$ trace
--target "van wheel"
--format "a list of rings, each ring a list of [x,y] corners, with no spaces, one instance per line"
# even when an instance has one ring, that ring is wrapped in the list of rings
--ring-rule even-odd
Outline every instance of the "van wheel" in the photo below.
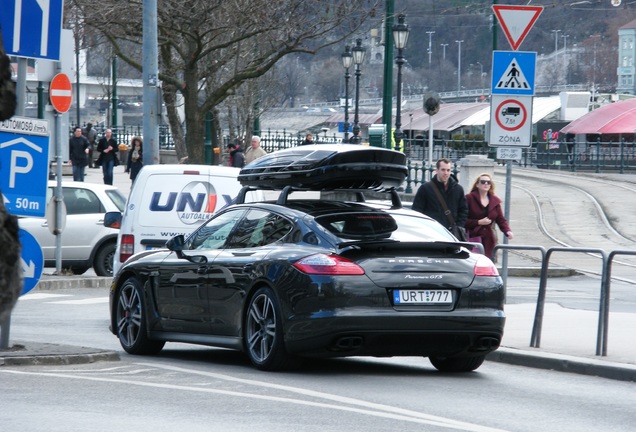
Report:
[[[115,242],[110,242],[105,244],[100,247],[95,256],[94,263],[94,268],[95,272],[98,276],[102,276],[107,277],[113,276],[113,262],[115,254],[116,248]]]
[[[145,306],[142,287],[138,279],[133,276],[127,279],[119,290],[116,298],[115,313],[115,319],[116,333],[121,345],[125,351],[131,354],[144,355],[150,355],[159,353],[165,345],[165,341],[154,341],[149,339],[147,335],[147,323]]]

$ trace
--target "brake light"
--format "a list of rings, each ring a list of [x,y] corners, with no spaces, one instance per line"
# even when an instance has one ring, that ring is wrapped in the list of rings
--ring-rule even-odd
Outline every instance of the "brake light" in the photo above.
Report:
[[[498,276],[499,274],[497,269],[493,262],[490,259],[483,255],[478,257],[478,258],[474,268],[474,276]]]
[[[119,258],[122,263],[126,261],[128,258],[134,254],[134,236],[129,234],[125,234],[121,236],[120,249],[120,254]]]
[[[304,258],[294,263],[293,266],[304,273],[315,275],[364,275],[364,270],[354,262],[345,258],[336,255],[316,254]]]

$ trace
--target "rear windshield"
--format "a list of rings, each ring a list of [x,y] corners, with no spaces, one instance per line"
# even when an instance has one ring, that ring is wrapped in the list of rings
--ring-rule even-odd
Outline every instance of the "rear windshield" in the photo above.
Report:
[[[391,214],[383,212],[350,213],[334,214],[316,217],[316,221],[330,232],[343,239],[352,240],[390,239],[404,242],[439,241],[455,241],[454,237],[443,227],[435,221],[415,216],[400,214]]]

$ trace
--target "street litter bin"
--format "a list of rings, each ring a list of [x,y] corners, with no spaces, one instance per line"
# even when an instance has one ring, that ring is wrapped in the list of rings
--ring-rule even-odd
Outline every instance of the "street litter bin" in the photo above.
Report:
[[[369,127],[368,131],[369,137],[369,145],[377,147],[387,148],[386,129],[386,124],[374,124]]]

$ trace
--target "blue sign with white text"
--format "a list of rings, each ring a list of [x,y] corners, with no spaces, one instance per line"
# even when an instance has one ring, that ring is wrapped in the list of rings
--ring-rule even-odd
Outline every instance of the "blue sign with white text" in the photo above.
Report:
[[[31,233],[22,229],[19,229],[19,240],[21,244],[21,266],[23,273],[23,289],[21,294],[23,295],[30,291],[38,284],[42,274],[44,266],[44,261],[42,249],[40,245]]]
[[[493,51],[492,74],[492,81],[491,94],[496,95],[519,95],[534,96],[535,90],[536,52],[504,51]]]
[[[9,213],[18,216],[44,217],[46,210],[46,199],[48,175],[49,151],[49,136],[43,136],[9,133],[0,131],[0,190],[5,205]]]
[[[0,0],[0,23],[5,50],[9,56],[13,56],[60,61],[60,46],[63,10],[63,0]]]

